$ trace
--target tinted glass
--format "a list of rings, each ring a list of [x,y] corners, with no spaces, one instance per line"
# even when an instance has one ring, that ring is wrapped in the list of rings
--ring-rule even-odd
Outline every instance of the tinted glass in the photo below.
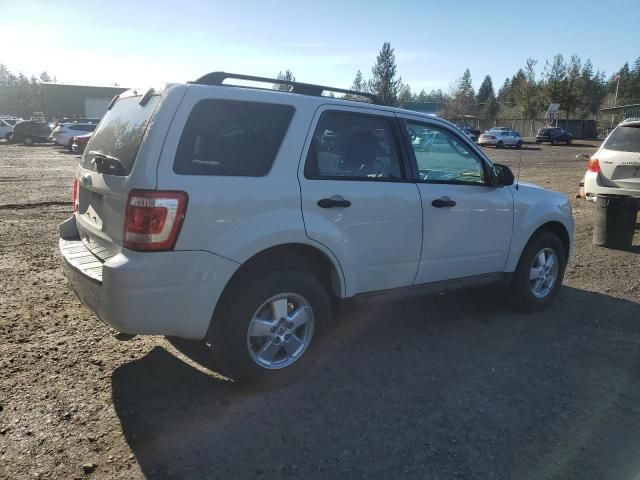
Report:
[[[284,105],[211,99],[200,101],[193,109],[187,121],[181,136],[174,163],[174,171],[179,174],[196,175],[252,176],[262,176],[268,173],[275,159],[294,112],[293,106]]]
[[[482,162],[458,136],[450,131],[429,125],[407,122],[407,130],[415,156],[421,180],[428,181],[462,183],[485,183],[485,174]]]
[[[307,178],[323,179],[391,180],[403,178],[395,139],[391,122],[387,118],[343,112],[325,112],[321,117],[313,136],[305,167],[305,174]]]
[[[82,157],[81,164],[84,168],[96,171],[99,162],[93,162],[94,158],[104,156],[108,159],[104,173],[112,175],[125,176],[131,172],[141,143],[150,120],[161,97],[154,94],[144,106],[139,104],[140,97],[128,97],[118,100],[106,114],[92,136]]]
[[[539,134],[549,134],[551,131],[551,129],[547,128],[543,128],[539,130]]]
[[[605,149],[610,150],[628,152],[640,152],[640,126],[618,126],[611,134],[604,144]]]

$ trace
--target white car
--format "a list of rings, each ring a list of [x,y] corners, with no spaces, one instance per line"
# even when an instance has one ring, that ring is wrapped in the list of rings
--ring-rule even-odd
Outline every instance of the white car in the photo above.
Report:
[[[335,307],[344,299],[387,292],[439,292],[492,283],[521,309],[532,311],[546,307],[558,293],[572,246],[573,220],[569,200],[564,195],[522,182],[516,189],[510,169],[493,162],[448,121],[421,113],[378,105],[374,95],[293,82],[214,72],[188,84],[172,84],[160,90],[129,90],[115,99],[88,143],[74,178],[73,215],[60,226],[59,246],[67,279],[81,301],[109,326],[129,334],[167,335],[206,340],[224,374],[240,382],[282,384],[301,372],[322,344],[321,337],[330,328]],[[292,89],[287,92],[222,84],[235,79],[288,84]],[[372,104],[323,96],[326,90],[371,98]]]
[[[95,130],[96,126],[95,124],[69,123],[61,123],[51,132],[51,139],[55,144],[66,147],[71,150],[74,137],[82,135]]]
[[[14,125],[20,120],[16,118],[11,118],[7,117],[7,118],[0,117],[0,139],[6,139],[7,141],[11,138],[13,131]]]
[[[587,199],[595,202],[598,195],[609,194],[640,197],[640,119],[634,118],[623,121],[608,136],[597,151],[590,157],[584,179],[584,194]],[[578,155],[576,158],[585,157],[585,155]]]
[[[498,148],[508,147],[522,148],[523,140],[519,133],[513,130],[499,129],[492,129],[481,134],[478,139],[478,144],[482,146],[492,145]]]

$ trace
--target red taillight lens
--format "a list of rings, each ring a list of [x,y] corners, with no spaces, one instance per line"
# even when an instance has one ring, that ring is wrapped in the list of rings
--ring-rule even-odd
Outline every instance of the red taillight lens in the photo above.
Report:
[[[74,177],[73,184],[73,212],[76,212],[78,209],[78,201],[79,203],[78,197],[79,189],[79,185],[77,177]]]
[[[132,250],[151,251],[170,250],[174,248],[186,211],[188,197],[185,192],[134,190],[128,196],[124,229],[124,246]]]
[[[600,172],[599,161],[597,158],[591,158],[588,163],[588,171],[598,173]]]

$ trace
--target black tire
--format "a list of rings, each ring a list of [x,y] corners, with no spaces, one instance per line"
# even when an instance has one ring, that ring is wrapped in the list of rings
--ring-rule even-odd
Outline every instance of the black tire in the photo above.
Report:
[[[33,146],[35,142],[34,141],[32,137],[27,136],[27,137],[24,138],[23,143],[26,146]]]
[[[518,141],[517,145],[516,143],[516,148],[518,149],[522,149],[521,148],[523,144],[523,142],[522,141]]]
[[[69,151],[72,151],[73,139],[71,139],[66,147]]]
[[[7,132],[4,137],[7,142],[11,142],[12,136],[13,134],[11,132]]]
[[[299,378],[309,367],[318,352],[321,339],[332,320],[332,302],[325,286],[312,272],[294,269],[283,269],[269,272],[236,285],[230,292],[226,292],[220,306],[214,314],[208,336],[216,366],[227,376],[243,386],[263,388],[274,388],[285,385]],[[288,293],[300,295],[310,303],[313,314],[313,332],[308,347],[291,365],[278,369],[269,369],[258,364],[249,353],[247,334],[251,319],[263,303],[272,297],[281,293]]]
[[[550,232],[542,231],[535,234],[528,242],[519,260],[511,285],[513,302],[515,308],[521,311],[528,312],[534,312],[545,308],[555,299],[562,284],[563,279],[566,266],[567,256],[562,243],[558,236]],[[547,295],[543,298],[539,298],[534,295],[531,288],[530,271],[536,257],[545,247],[553,250],[559,262],[558,267],[558,275],[555,283]]]
[[[504,145],[503,141],[498,141],[495,148],[500,149],[504,147]]]
[[[555,139],[551,139],[550,142],[551,145],[554,146],[556,145],[556,141]]]
[[[572,141],[572,140],[570,137],[566,142],[567,145],[571,145]]]

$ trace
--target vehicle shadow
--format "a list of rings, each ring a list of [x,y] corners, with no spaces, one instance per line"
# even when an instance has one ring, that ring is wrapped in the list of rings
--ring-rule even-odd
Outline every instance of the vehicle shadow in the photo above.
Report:
[[[208,371],[208,353],[202,343],[171,339],[171,344],[198,364],[198,369],[162,347],[113,371],[111,396],[125,436],[146,479],[201,478],[459,478],[630,478],[640,470],[640,304],[564,286],[554,306],[534,315],[517,314],[504,307],[501,295],[479,293],[350,304],[343,310],[333,334],[325,340],[323,354],[310,374],[290,387],[268,392],[246,392]]]

